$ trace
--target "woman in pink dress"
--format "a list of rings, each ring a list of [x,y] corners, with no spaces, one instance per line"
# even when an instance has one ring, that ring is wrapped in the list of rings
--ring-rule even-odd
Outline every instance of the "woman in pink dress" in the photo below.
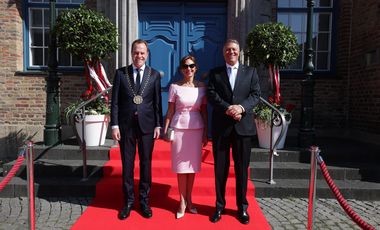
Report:
[[[197,209],[192,205],[192,190],[196,173],[200,171],[201,167],[201,156],[202,144],[204,147],[207,143],[207,113],[206,90],[206,84],[195,80],[194,77],[197,70],[196,60],[193,56],[189,55],[182,58],[180,64],[180,71],[184,79],[170,85],[168,100],[168,109],[165,122],[164,133],[166,134],[169,126],[174,129],[174,139],[171,144],[172,169],[177,175],[178,185],[180,197],[180,204],[176,214],[177,219],[184,216],[186,208],[192,213],[197,213]]]

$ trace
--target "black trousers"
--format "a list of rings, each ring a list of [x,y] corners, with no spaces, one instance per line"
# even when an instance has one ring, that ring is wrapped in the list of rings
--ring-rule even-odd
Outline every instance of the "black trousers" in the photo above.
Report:
[[[121,152],[122,168],[122,184],[124,196],[125,205],[133,205],[135,200],[134,189],[134,164],[136,152],[136,146],[137,146],[139,158],[140,177],[139,186],[139,198],[141,207],[146,207],[149,203],[149,193],[150,191],[152,178],[151,177],[151,169],[152,153],[154,145],[153,132],[145,134],[141,132],[140,128],[138,124],[137,115],[135,121],[133,127],[124,127],[124,129],[131,129],[127,131],[123,130],[121,134],[121,139],[119,143]]]
[[[232,147],[232,155],[234,163],[234,168],[236,180],[236,203],[238,210],[246,210],[248,206],[248,202],[246,198],[248,174],[248,170],[252,145],[252,136],[240,136],[234,130],[227,136],[220,134],[213,133],[213,144],[214,168],[215,177],[216,199],[216,210],[224,210],[226,203],[225,197],[226,185],[230,164],[230,147]]]

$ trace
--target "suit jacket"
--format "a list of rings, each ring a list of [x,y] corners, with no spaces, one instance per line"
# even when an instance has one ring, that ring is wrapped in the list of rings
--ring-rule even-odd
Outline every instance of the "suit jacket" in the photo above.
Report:
[[[212,69],[209,74],[208,91],[207,93],[208,97],[208,102],[213,106],[212,119],[212,135],[223,135],[228,136],[234,127],[238,135],[256,135],[256,127],[254,122],[253,109],[259,102],[260,94],[260,88],[259,81],[256,69],[240,64],[237,72],[234,91],[232,90],[227,73],[227,67],[223,66]],[[233,104],[239,104],[244,107],[245,111],[242,115],[242,119],[238,122],[231,117],[225,114],[228,107]]]
[[[138,116],[138,120],[142,133],[153,133],[155,127],[162,127],[161,81],[161,78],[159,72],[152,68],[147,66],[144,71],[140,88],[137,94],[142,96],[143,100],[142,104],[136,105],[133,101],[134,94],[131,87],[134,83],[133,76],[133,68],[131,64],[127,67],[122,67],[116,71],[112,91],[111,114],[111,126],[118,125],[121,133],[126,132],[131,129],[133,122],[135,122],[135,113],[137,112]]]

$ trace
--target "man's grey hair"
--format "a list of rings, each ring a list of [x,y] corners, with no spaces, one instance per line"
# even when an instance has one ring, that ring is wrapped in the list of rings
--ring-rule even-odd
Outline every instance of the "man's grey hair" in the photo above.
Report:
[[[227,39],[224,44],[223,49],[224,50],[227,44],[232,43],[236,44],[237,45],[238,45],[240,51],[240,46],[239,42],[235,39]]]

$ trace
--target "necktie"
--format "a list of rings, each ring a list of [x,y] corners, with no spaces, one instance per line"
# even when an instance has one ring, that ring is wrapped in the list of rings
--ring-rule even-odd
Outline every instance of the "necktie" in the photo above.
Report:
[[[233,67],[228,67],[229,80],[232,90],[234,89],[235,80],[236,76],[233,69],[231,68]]]
[[[141,80],[140,69],[136,69],[137,73],[135,85],[135,92],[137,93],[139,89],[141,84]]]

